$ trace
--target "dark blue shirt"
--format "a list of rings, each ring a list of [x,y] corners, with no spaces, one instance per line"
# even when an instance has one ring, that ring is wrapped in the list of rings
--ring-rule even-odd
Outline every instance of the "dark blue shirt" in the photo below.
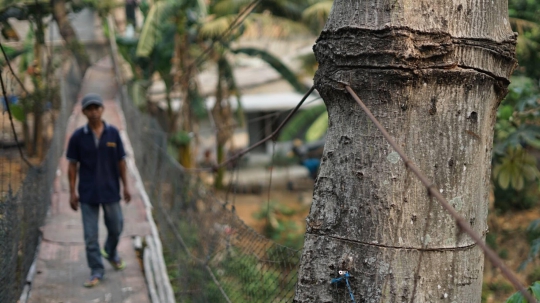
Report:
[[[93,204],[106,203],[112,203],[120,201],[120,180],[119,163],[126,155],[118,130],[114,127],[104,122],[104,129],[98,142],[96,141],[95,136],[87,124],[82,127],[77,129],[70,138],[66,155],[69,161],[79,163],[79,180],[78,189],[80,202]]]

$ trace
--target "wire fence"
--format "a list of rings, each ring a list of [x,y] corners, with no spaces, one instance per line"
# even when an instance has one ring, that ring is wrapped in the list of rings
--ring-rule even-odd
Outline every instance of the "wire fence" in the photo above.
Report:
[[[239,219],[232,204],[220,200],[201,180],[198,175],[184,170],[167,152],[167,137],[156,121],[141,113],[132,104],[124,91],[121,101],[126,121],[128,134],[131,139],[135,155],[135,160],[154,208],[154,216],[159,228],[169,272],[176,298],[179,302],[291,302],[294,295],[300,251],[277,244],[256,232]]]
[[[27,275],[34,261],[35,255],[40,239],[41,233],[39,228],[43,225],[50,203],[52,187],[56,174],[58,162],[63,150],[67,121],[80,87],[81,78],[76,68],[71,66],[65,74],[60,77],[61,86],[59,102],[52,102],[53,106],[49,112],[50,119],[49,124],[53,129],[53,136],[48,145],[48,151],[44,159],[39,166],[30,167],[25,169],[16,147],[12,146],[0,148],[1,169],[0,182],[2,186],[0,200],[0,302],[17,302],[27,281]],[[8,119],[6,111],[2,113],[2,122]]]

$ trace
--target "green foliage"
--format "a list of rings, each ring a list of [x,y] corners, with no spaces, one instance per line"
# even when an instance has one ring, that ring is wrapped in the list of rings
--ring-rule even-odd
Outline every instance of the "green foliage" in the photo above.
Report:
[[[85,8],[90,8],[96,11],[99,16],[103,18],[110,14],[112,10],[118,7],[122,6],[122,4],[116,1],[112,0],[71,0],[71,7],[74,12],[78,12]]]
[[[518,269],[520,271],[524,270],[528,265],[528,264],[534,260],[539,256],[540,252],[540,218],[530,223],[527,229],[527,236],[531,246],[529,252],[527,259],[523,261],[520,265]]]
[[[182,146],[188,146],[192,138],[192,136],[188,133],[184,131],[178,131],[170,137],[170,143],[177,147]]]
[[[504,260],[507,260],[509,256],[509,253],[507,249],[501,249],[498,253],[499,257]]]
[[[538,22],[540,19],[540,2],[533,0],[509,0],[509,10],[510,20],[513,30],[518,32],[518,42],[516,51],[519,64],[520,65],[516,71],[517,74],[525,75],[532,78],[540,79],[540,26]]]
[[[151,7],[147,17],[145,20],[139,40],[137,45],[136,56],[139,57],[149,57],[155,46],[161,34],[158,25],[163,22],[162,16],[167,7],[167,1],[160,1],[155,3]]]
[[[536,158],[519,146],[509,148],[506,155],[502,159],[500,164],[495,165],[494,170],[494,175],[502,189],[506,189],[510,186],[518,191],[523,189],[526,181],[530,181],[534,180],[540,176],[540,173],[536,166]]]
[[[136,52],[136,48],[139,40],[135,38],[129,38],[121,36],[117,36],[116,39],[117,47],[118,51],[122,57],[130,66],[135,79],[139,79],[138,62]]]
[[[294,1],[286,0],[263,0],[257,7],[254,12],[257,13],[267,12],[275,16],[281,17],[295,21],[301,21],[303,12],[310,4],[320,1],[308,0],[298,0]],[[233,14],[239,12],[252,2],[252,0],[211,0],[211,13],[220,15]]]
[[[512,296],[506,300],[505,303],[528,303],[528,301],[519,291],[515,293]],[[540,300],[540,282],[535,282],[533,285],[529,286],[527,290],[532,294],[535,299]]]
[[[328,114],[329,113],[325,112],[319,116],[308,129],[305,136],[306,142],[313,142],[322,139],[325,134],[326,134],[328,127]]]
[[[537,205],[538,201],[539,194],[540,194],[537,180],[533,181],[526,181],[523,189],[519,191],[513,188],[503,189],[499,186],[498,182],[494,182],[494,189],[495,201],[494,203],[495,209],[503,213],[512,210],[525,210],[530,209],[536,205]]]
[[[270,203],[261,206],[260,210],[252,216],[257,219],[264,221],[265,225],[264,230],[264,235],[280,244],[293,248],[300,249],[303,244],[303,235],[299,231],[299,227],[291,217],[297,213],[297,211],[287,206],[276,201],[270,201]]]
[[[299,161],[298,157],[291,153],[286,153],[282,151],[276,151],[272,159],[271,163],[267,164],[270,166],[285,167],[293,165],[298,163]]]
[[[300,138],[314,121],[322,114],[326,111],[326,105],[321,105],[319,106],[315,106],[311,108],[303,110],[298,112],[281,131],[279,136],[278,141],[282,142],[286,141],[290,141],[294,139]]]
[[[503,282],[499,282],[489,283],[487,286],[488,289],[497,292],[509,292],[513,290],[513,286],[509,283],[504,281]]]
[[[329,0],[327,1],[323,1],[315,3],[303,11],[302,16],[303,21],[307,24],[314,34],[319,34],[323,28],[325,23],[329,16],[333,5],[333,0]]]
[[[494,281],[492,282],[484,282],[482,285],[482,293],[481,302],[483,303],[487,302],[488,298],[490,295],[496,298],[500,298],[507,297],[514,291],[514,287],[506,281]]]
[[[206,15],[206,3],[202,0],[188,0],[184,1],[166,0],[154,2],[146,16],[137,47],[136,53],[137,57],[149,57],[157,44],[164,41],[174,46],[174,38],[167,35],[163,36],[163,31],[170,32],[170,27],[175,32],[188,32],[190,28],[200,22]],[[164,60],[169,59],[172,57],[164,56]],[[167,48],[171,53],[174,48]],[[170,60],[166,61],[170,67]]]
[[[243,254],[236,252],[227,257],[222,264],[224,273],[220,279],[227,280],[223,283],[224,287],[231,296],[235,298],[235,302],[266,302],[268,298],[273,298],[277,297],[280,291],[280,283],[279,274],[274,270],[266,270],[262,268],[258,259],[252,255]]]
[[[181,302],[191,303],[200,302],[200,298],[196,295],[191,296],[186,296],[186,293],[193,291],[195,289],[197,290],[196,294],[202,295],[206,299],[205,302],[223,302],[224,300],[220,290],[208,274],[204,265],[191,258],[182,250],[178,250],[174,253],[168,249],[166,243],[164,246],[164,256],[168,274],[171,284],[177,300]]]
[[[26,116],[24,108],[21,105],[17,104],[10,104],[10,110],[13,117],[14,118],[19,121],[22,122],[23,122],[26,120]]]
[[[488,233],[486,236],[486,243],[491,249],[495,250],[498,248],[497,241],[497,234],[495,233]]]
[[[540,115],[540,92],[532,78],[520,77],[512,77],[512,82],[509,88],[509,93],[499,108],[495,128],[493,156],[493,175],[495,186],[495,208],[505,211],[513,208],[518,209],[526,209],[535,204],[539,197],[538,182],[540,174],[537,168],[537,162],[535,154],[540,148],[540,126],[538,122]]]
[[[31,52],[32,48],[31,46],[27,45],[25,45],[21,48],[14,48],[7,46],[3,45],[3,47],[9,60],[12,60],[19,56],[20,56],[29,52]],[[6,65],[6,63],[3,54],[0,54],[0,66],[2,66]]]
[[[530,283],[533,283],[535,281],[540,281],[540,267],[535,267],[533,271],[527,275],[527,278]]]

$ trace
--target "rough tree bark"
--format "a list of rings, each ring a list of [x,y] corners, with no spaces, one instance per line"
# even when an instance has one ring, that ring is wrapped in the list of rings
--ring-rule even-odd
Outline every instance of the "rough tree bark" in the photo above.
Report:
[[[408,172],[404,164],[344,88],[343,83],[351,86],[420,169],[424,171],[456,209],[469,221],[478,233],[486,235],[493,129],[498,105],[505,95],[510,76],[516,64],[514,52],[516,39],[508,21],[507,0],[335,0],[330,17],[314,48],[320,67],[315,77],[315,84],[325,101],[329,114],[329,129],[320,171],[315,187],[312,207],[309,215],[295,302],[349,302],[347,287],[330,285],[331,278],[337,278],[339,269],[350,271],[352,291],[358,302],[480,302],[483,267],[483,254],[470,238],[457,229],[451,217],[434,201],[430,203],[425,187]]]
[[[50,0],[53,16],[58,26],[60,34],[64,40],[68,49],[72,52],[77,62],[82,75],[84,75],[86,71],[90,66],[90,61],[85,49],[78,39],[75,31],[68,17],[65,0]]]

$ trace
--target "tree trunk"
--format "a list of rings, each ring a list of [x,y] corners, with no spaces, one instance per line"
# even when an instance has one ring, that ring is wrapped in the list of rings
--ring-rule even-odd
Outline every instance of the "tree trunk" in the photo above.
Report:
[[[33,147],[32,138],[30,134],[30,125],[29,127],[28,119],[29,115],[26,115],[26,117],[25,121],[22,122],[23,128],[23,133],[24,141],[26,152],[29,155],[31,155],[33,151]]]
[[[80,42],[77,37],[76,33],[69,20],[67,15],[66,4],[65,0],[51,0],[51,5],[54,19],[56,20],[59,30],[60,34],[64,40],[68,49],[72,52],[77,62],[80,69],[82,75],[84,75],[86,71],[91,65],[88,56],[84,47]]]
[[[190,43],[188,34],[182,30],[177,29],[177,33],[175,35],[175,53],[172,62],[175,68],[174,71],[174,84],[179,85],[182,97],[182,106],[180,115],[182,119],[182,130],[188,134],[193,132],[193,121],[190,96],[189,91],[189,82],[194,75],[194,68],[188,68],[190,65],[190,57],[189,53]],[[184,167],[189,168],[194,168],[194,154],[192,148],[191,140],[186,145],[179,149],[179,160]],[[180,18],[175,21],[179,24],[185,24],[184,18]],[[184,29],[181,25],[178,27]]]
[[[231,107],[229,101],[229,92],[227,87],[224,82],[226,82],[225,75],[224,62],[225,58],[221,56],[218,60],[218,75],[216,91],[216,100],[212,112],[213,118],[215,122],[216,132],[216,138],[217,164],[221,163],[225,161],[225,144],[233,137],[233,130],[231,127],[233,124]],[[226,167],[223,166],[218,168],[214,182],[214,187],[217,189],[222,189],[224,185],[223,181],[226,171]]]
[[[478,233],[486,235],[492,140],[497,107],[505,95],[510,76],[516,64],[514,57],[516,38],[508,23],[507,1],[439,0],[392,1],[366,0],[361,1],[335,0],[330,17],[314,48],[320,67],[315,77],[315,83],[327,106],[329,114],[329,129],[319,175],[316,181],[312,206],[307,222],[307,228],[296,293],[295,302],[350,302],[347,286],[330,283],[340,270],[350,271],[352,292],[357,302],[480,302],[483,270],[483,253],[468,236],[460,232],[452,219],[435,200],[430,202],[426,189],[406,168],[404,164],[344,88],[343,83],[351,86],[412,160],[435,184],[461,215],[467,219]]]

